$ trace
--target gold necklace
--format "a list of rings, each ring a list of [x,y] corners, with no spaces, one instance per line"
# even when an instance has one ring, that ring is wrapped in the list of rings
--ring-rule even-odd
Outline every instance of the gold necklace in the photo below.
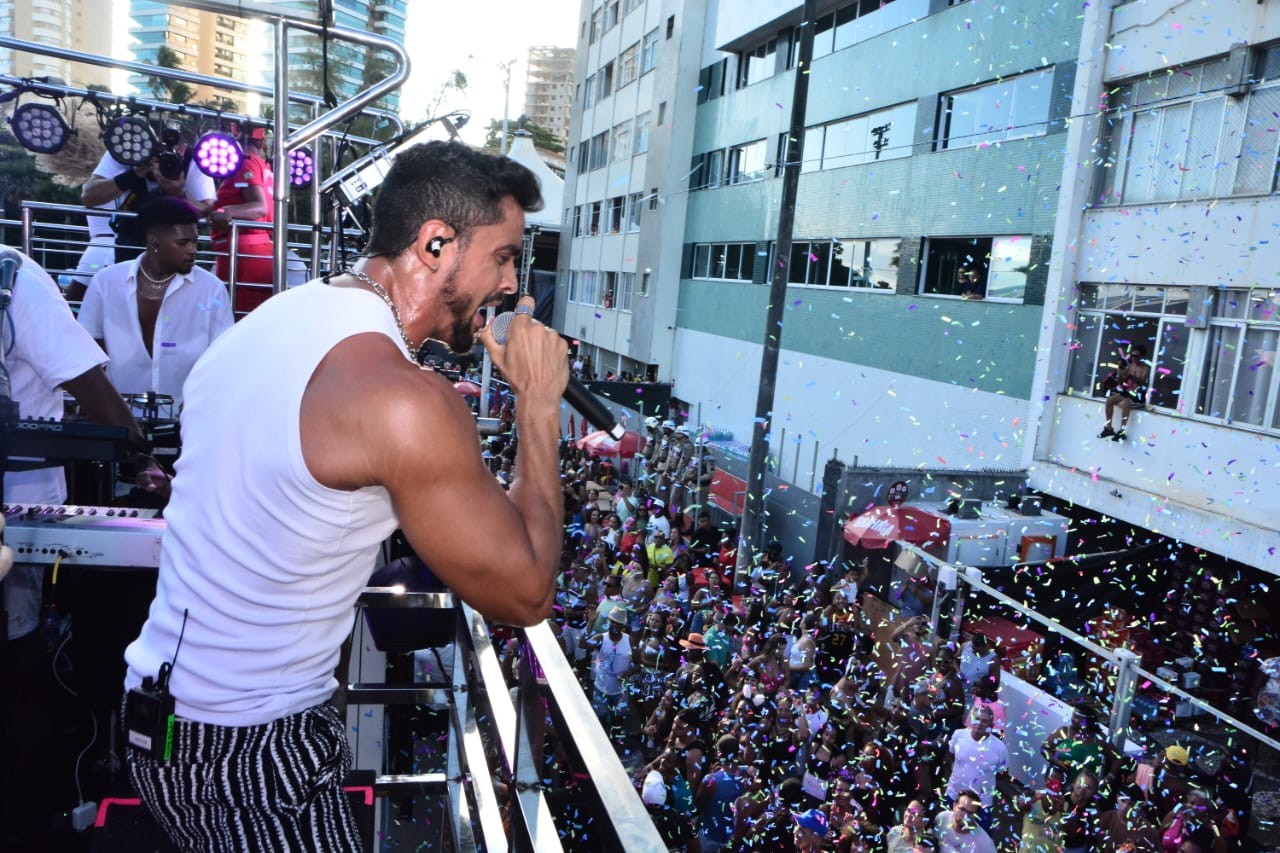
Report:
[[[416,355],[421,345],[415,345],[407,334],[396,306],[386,290],[380,283],[362,272],[348,269],[348,274],[368,285],[373,291],[390,309],[398,331],[407,349],[406,357],[409,361],[417,366],[423,366],[416,360]]]

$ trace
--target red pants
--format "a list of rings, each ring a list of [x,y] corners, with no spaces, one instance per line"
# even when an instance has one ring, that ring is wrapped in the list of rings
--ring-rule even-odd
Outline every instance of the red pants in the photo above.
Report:
[[[233,310],[236,314],[249,313],[273,294],[274,262],[273,242],[259,238],[246,239],[242,238],[237,243],[236,252],[237,256],[235,290]],[[230,258],[226,251],[226,245],[215,241],[214,248],[219,251],[215,261],[215,275],[225,282],[230,282]]]

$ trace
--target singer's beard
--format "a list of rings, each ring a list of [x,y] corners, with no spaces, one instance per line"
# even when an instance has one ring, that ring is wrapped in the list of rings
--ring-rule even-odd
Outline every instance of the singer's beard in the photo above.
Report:
[[[448,272],[439,292],[451,319],[448,335],[443,341],[454,354],[465,354],[470,352],[475,344],[475,333],[474,318],[479,308],[472,309],[470,302],[458,287],[459,268],[456,264]],[[500,299],[502,295],[500,291],[495,291],[483,300],[481,307]]]

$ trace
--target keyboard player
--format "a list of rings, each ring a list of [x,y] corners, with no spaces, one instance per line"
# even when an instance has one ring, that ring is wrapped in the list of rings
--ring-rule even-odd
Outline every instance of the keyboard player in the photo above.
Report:
[[[10,393],[23,418],[62,419],[64,390],[72,395],[87,419],[129,429],[139,487],[167,495],[168,479],[147,453],[147,446],[133,416],[102,370],[108,358],[76,320],[56,284],[29,256],[5,247],[3,253],[13,252],[19,261],[7,317],[0,317],[0,343],[10,380]],[[49,849],[44,837],[51,820],[48,788],[35,782],[49,770],[48,692],[50,666],[43,633],[39,631],[44,568],[17,566],[2,582],[8,644],[0,658],[1,695],[7,697],[0,707],[0,790],[10,792],[0,799],[0,850]],[[64,504],[68,493],[61,466],[4,473],[3,496],[7,503]]]

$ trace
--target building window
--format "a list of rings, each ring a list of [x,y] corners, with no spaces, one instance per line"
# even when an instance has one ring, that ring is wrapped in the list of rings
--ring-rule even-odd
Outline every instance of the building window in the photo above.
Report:
[[[633,156],[648,152],[649,138],[649,133],[650,113],[646,112],[637,116],[635,120],[634,140],[632,152]]]
[[[620,0],[606,0],[604,9],[603,28],[604,33],[608,31],[618,24],[619,18]]]
[[[649,193],[649,209],[652,211],[657,209],[659,203],[658,188],[652,188]]]
[[[596,304],[596,285],[598,273],[595,271],[582,271],[578,274],[577,301],[582,304],[592,305]]]
[[[649,292],[651,273],[647,271],[641,274],[640,283],[640,289],[638,293],[639,296],[647,296]]]
[[[958,238],[934,237],[926,238],[920,293],[980,299],[995,299],[1021,301],[1025,294],[1026,279],[1030,266],[1031,238],[1028,234],[1019,236]]]
[[[697,93],[697,103],[700,104],[721,97],[725,94],[725,78],[729,59],[725,58],[701,69],[699,77],[699,83]]]
[[[643,193],[638,192],[630,194],[628,199],[627,228],[628,232],[635,232],[640,230],[641,219],[643,206]]]
[[[836,168],[910,156],[913,150],[913,141],[917,104],[913,102],[812,128],[806,130],[805,144],[806,148],[802,171],[808,172]]]
[[[675,15],[667,17],[665,35],[666,39],[670,39],[673,37],[675,28]]]
[[[1273,192],[1277,185],[1277,157],[1280,151],[1280,79],[1273,78],[1278,61],[1268,58],[1280,51],[1274,46],[1258,53],[1252,82],[1246,93],[1225,91],[1231,83],[1227,57],[1124,83],[1111,92],[1106,153],[1097,174],[1095,195],[1101,204],[1142,203]]]
[[[590,29],[589,44],[594,44],[602,33],[603,9],[595,9],[592,13],[590,21]]]
[[[792,243],[790,264],[788,270],[788,282],[792,284],[824,286],[828,284],[830,268],[832,241],[813,242],[796,241]]]
[[[590,155],[590,162],[589,169],[593,170],[604,167],[608,163],[610,131],[604,131],[594,136],[591,140]]]
[[[723,183],[725,172],[725,150],[710,151],[706,156],[705,169],[705,187],[710,188],[718,187]]]
[[[632,121],[626,121],[614,127],[612,134],[612,160],[616,162],[621,160],[628,159],[632,156]]]
[[[735,184],[763,179],[766,175],[766,141],[762,139],[729,148],[728,153],[728,160],[726,174],[726,183]]]
[[[632,301],[636,278],[636,273],[632,272],[623,272],[619,276],[617,299],[617,308],[622,311],[629,312],[632,310]]]
[[[593,202],[588,205],[588,233],[593,236],[599,234],[602,209],[602,202]]]
[[[611,271],[603,272],[602,285],[600,296],[599,306],[608,309],[614,308],[616,295],[618,273]]]
[[[596,103],[598,91],[597,90],[596,75],[588,75],[584,85],[584,108],[590,108]]]
[[[693,158],[689,180],[691,190],[709,189],[719,187],[725,179],[725,149],[715,151],[697,155]]]
[[[718,280],[751,281],[754,265],[756,243],[705,243],[693,244],[691,278]]]
[[[937,150],[971,146],[981,146],[1042,135],[1048,132],[1053,69],[1047,68],[940,96]]]
[[[1196,413],[1232,424],[1241,424],[1273,430],[1280,430],[1280,408],[1277,404],[1277,380],[1280,376],[1275,369],[1277,351],[1280,347],[1280,292],[1269,288],[1233,288],[1216,291],[1197,396]]]
[[[600,91],[597,101],[602,100],[612,94],[613,88],[614,62],[609,62],[600,70],[597,76]]]
[[[635,80],[639,74],[639,41],[624,50],[619,59],[619,72],[618,89],[624,87]]]
[[[630,12],[640,7],[644,4],[645,0],[623,0],[623,14],[624,16]]]
[[[1185,287],[1135,286],[1124,284],[1081,284],[1075,304],[1074,334],[1069,346],[1072,354],[1065,391],[1069,394],[1102,398],[1108,395],[1100,386],[1104,377],[1120,367],[1120,357],[1134,344],[1147,348],[1150,377],[1146,405],[1180,413],[1187,407],[1182,392],[1187,376],[1187,355],[1192,331],[1187,322],[1190,289]]]
[[[814,40],[813,55],[815,59],[866,40],[929,15],[929,0],[853,0],[832,12],[817,19],[814,26]]]
[[[901,241],[897,238],[852,238],[832,241],[829,286],[857,288],[884,291],[893,291],[896,285],[900,260]]]
[[[773,76],[777,65],[776,54],[779,40],[775,37],[751,49],[739,52],[739,71],[737,83],[737,88],[742,88],[769,78]]]
[[[640,74],[642,75],[651,71],[656,67],[656,53],[658,42],[658,30],[655,29],[644,35],[641,45],[640,64]]]
[[[621,233],[625,217],[625,208],[626,196],[617,196],[609,199],[608,202],[609,207],[608,214],[608,233],[613,234]]]

